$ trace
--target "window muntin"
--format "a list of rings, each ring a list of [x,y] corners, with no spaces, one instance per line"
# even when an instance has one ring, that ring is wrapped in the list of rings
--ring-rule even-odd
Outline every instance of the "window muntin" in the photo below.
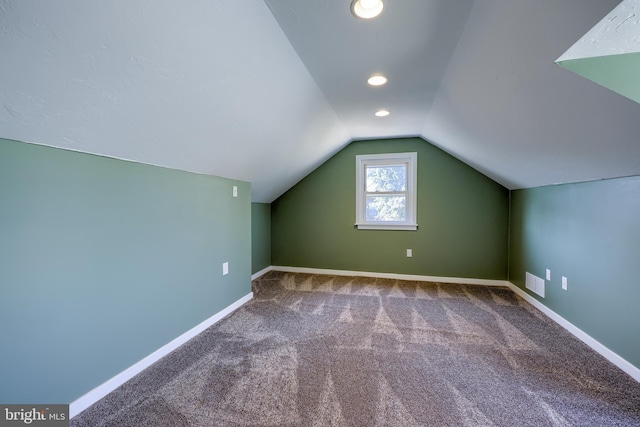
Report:
[[[417,229],[416,218],[416,204],[417,153],[393,153],[389,154],[365,155],[356,156],[357,181],[356,208],[356,224],[359,229],[394,229],[413,230]]]

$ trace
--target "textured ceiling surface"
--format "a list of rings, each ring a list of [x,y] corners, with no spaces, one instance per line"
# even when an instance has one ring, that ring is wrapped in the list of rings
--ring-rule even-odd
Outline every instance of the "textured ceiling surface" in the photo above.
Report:
[[[604,17],[557,60],[557,62],[578,59],[640,52],[640,0],[624,0]]]
[[[589,79],[634,101],[640,103],[640,47],[640,0],[624,0],[557,60],[557,64],[577,74]]]
[[[0,71],[0,137],[49,145],[200,173],[251,181],[254,200],[271,201],[348,142],[349,136],[277,24],[266,5],[260,0],[197,0],[181,1],[159,0],[0,0],[0,50],[3,56]]]
[[[252,182],[252,199],[261,203],[273,200],[353,139],[420,135],[511,189],[640,174],[640,152],[635,123],[640,115],[640,105],[554,65],[554,61],[617,5],[617,1],[589,0],[480,0],[386,0],[383,15],[371,21],[358,20],[349,13],[350,0],[190,0],[110,0],[0,0],[0,137],[36,143]],[[364,83],[367,76],[377,71],[389,75],[387,86],[373,89]],[[392,115],[377,119],[372,112],[387,107]]]

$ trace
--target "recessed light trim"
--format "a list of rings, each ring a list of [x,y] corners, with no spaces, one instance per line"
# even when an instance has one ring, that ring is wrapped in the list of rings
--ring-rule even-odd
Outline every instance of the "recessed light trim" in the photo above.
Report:
[[[385,84],[388,82],[388,78],[385,76],[381,74],[373,74],[375,75],[371,75],[367,80],[367,83],[372,86],[380,86]]]
[[[382,109],[377,111],[373,114],[378,117],[384,117],[389,116],[390,112],[389,111],[385,109]]]
[[[365,19],[369,19],[377,17],[382,11],[384,6],[382,0],[353,0],[351,4],[351,11],[353,15],[359,18]]]

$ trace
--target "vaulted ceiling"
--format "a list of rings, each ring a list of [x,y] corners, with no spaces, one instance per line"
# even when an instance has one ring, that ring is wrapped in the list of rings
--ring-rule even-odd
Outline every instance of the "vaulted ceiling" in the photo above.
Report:
[[[350,12],[350,0],[109,0],[0,0],[0,137],[252,182],[252,201],[270,202],[352,140],[419,135],[511,189],[640,174],[640,146],[637,129],[640,105],[556,65],[554,61],[617,5],[616,0],[386,0],[383,15],[370,21],[356,19]],[[384,87],[367,87],[366,77],[378,71],[390,77]],[[383,107],[392,113],[381,119],[372,114]]]

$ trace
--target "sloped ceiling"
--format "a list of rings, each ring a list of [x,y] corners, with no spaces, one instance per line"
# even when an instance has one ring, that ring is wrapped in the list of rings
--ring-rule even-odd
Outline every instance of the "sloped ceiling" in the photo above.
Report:
[[[0,137],[53,146],[252,182],[252,201],[270,202],[353,139],[420,135],[511,189],[640,174],[640,152],[635,123],[640,115],[640,105],[554,65],[554,61],[617,5],[617,1],[552,0],[385,0],[384,14],[372,21],[357,20],[349,13],[350,0],[194,0],[186,1],[159,0],[0,0]],[[364,81],[374,71],[388,74],[390,81],[384,88],[369,88]],[[392,114],[385,118],[373,117],[374,110],[387,107]]]
[[[640,0],[624,0],[557,60],[557,64],[635,101],[640,103],[640,36]]]
[[[348,142],[349,135],[289,43],[262,0],[239,1],[235,0],[0,0],[0,137],[60,147],[194,172],[251,181],[254,201],[271,201]]]

